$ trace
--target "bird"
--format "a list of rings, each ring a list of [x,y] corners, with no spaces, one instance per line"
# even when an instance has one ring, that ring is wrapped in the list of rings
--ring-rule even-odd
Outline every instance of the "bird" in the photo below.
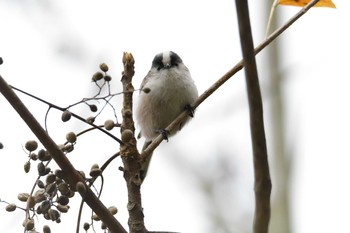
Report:
[[[146,139],[142,150],[143,152],[160,133],[167,139],[177,133],[193,116],[193,110],[191,106],[198,97],[198,91],[194,81],[191,76],[189,69],[185,66],[179,55],[172,51],[166,51],[155,55],[150,70],[143,80],[141,84],[139,97],[135,115],[137,123],[140,127],[140,135]],[[188,116],[180,123],[178,127],[169,132],[164,130],[174,119],[182,113],[186,108],[189,112]],[[152,154],[141,164],[140,178],[142,183],[146,176],[151,158]]]

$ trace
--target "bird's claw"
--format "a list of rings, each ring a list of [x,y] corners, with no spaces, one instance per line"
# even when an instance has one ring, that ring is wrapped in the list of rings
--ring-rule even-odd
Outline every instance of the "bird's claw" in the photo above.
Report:
[[[189,116],[193,118],[194,116],[194,108],[189,104],[188,103],[185,107],[185,109],[188,113]]]
[[[156,130],[158,133],[162,134],[162,135],[165,141],[166,140],[168,142],[169,131],[164,129],[160,129]]]

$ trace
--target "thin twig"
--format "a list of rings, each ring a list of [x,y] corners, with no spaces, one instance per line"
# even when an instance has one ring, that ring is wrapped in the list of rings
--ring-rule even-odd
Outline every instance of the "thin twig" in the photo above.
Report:
[[[60,107],[47,101],[40,98],[27,92],[13,86],[9,85],[11,88],[15,90],[31,97],[35,99],[48,105],[49,107],[49,108],[46,114],[45,119],[46,119],[50,108],[53,108],[61,111],[65,111],[67,108]],[[120,143],[122,143],[122,141],[121,140],[110,133],[102,128],[90,122],[86,121],[87,120],[78,115],[72,112],[71,111],[72,116],[81,121],[87,124],[88,124],[104,133],[113,139]],[[46,120],[44,121],[46,122]]]
[[[265,133],[263,115],[263,109],[262,100],[255,58],[249,13],[248,4],[247,0],[236,0],[236,8],[242,52],[244,60],[245,72],[250,118],[251,137],[253,154],[254,173],[255,209],[253,231],[255,233],[267,233],[269,224],[271,210],[270,206],[271,184],[267,150]]]
[[[39,123],[29,111],[11,88],[0,75],[0,91],[3,95],[17,112],[23,120],[28,126],[48,151],[57,164],[63,171],[68,182],[71,187],[75,187],[78,182],[85,184],[85,182],[81,175],[73,166],[68,159],[52,139],[46,132]],[[122,226],[111,214],[108,210],[102,203],[95,195],[90,188],[85,185],[85,191],[83,197],[85,201],[95,212],[108,227],[113,233],[126,233],[125,229]]]
[[[256,55],[260,52],[273,41],[288,28],[297,20],[308,11],[311,7],[315,5],[319,0],[314,0],[310,2],[282,26],[275,31],[269,36],[260,44],[254,49],[254,54]],[[192,106],[194,110],[195,109],[220,87],[227,81],[235,74],[243,68],[243,60],[241,60],[230,70],[219,79],[201,95],[197,99]],[[161,134],[156,138],[152,142],[147,148],[141,155],[142,159],[144,159],[151,154],[152,151],[161,143],[163,139],[163,135]],[[188,112],[184,111],[165,129],[170,132],[180,124],[188,116]]]

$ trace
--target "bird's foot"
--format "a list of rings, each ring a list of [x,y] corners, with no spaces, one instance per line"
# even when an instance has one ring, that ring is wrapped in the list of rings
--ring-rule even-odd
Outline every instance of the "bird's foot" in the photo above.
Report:
[[[169,131],[168,131],[164,129],[157,129],[156,132],[160,134],[162,134],[162,135],[165,141],[166,140],[168,142]]]
[[[189,116],[193,118],[194,116],[194,108],[189,104],[187,104],[184,109],[187,111]]]

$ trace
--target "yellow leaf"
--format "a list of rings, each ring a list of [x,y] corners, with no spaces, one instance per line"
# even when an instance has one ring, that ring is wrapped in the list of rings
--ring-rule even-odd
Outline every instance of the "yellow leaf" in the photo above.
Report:
[[[278,4],[281,5],[298,6],[303,7],[308,4],[311,0],[278,0]],[[335,4],[330,0],[321,0],[314,6],[317,7],[325,7],[336,8]]]

